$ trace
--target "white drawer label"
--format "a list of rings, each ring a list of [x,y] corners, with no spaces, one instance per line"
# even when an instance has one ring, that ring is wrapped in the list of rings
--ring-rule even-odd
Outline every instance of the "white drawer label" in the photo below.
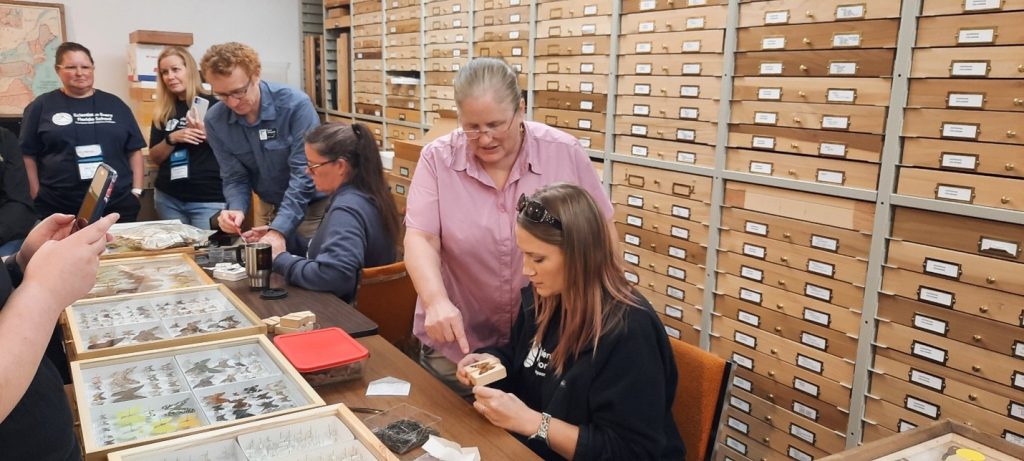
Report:
[[[789,446],[787,450],[787,455],[791,458],[797,461],[813,461],[814,459],[812,456],[794,447]]]
[[[1019,420],[1024,420],[1024,406],[1019,403],[1015,402],[1011,402],[1010,407],[1008,411],[1008,416],[1012,417]]]
[[[764,174],[771,175],[773,170],[773,166],[771,163],[761,162],[757,162],[751,161],[749,167],[749,173]]]
[[[958,169],[975,171],[977,168],[977,163],[978,157],[975,155],[968,155],[948,153],[943,153],[941,156],[941,167],[946,168]]]
[[[668,250],[669,256],[671,256],[682,260],[686,258],[687,254],[686,250],[678,247],[673,246],[669,246]]]
[[[747,357],[740,354],[734,352],[732,355],[732,361],[738,365],[751,371],[754,367],[754,363],[753,360]],[[745,411],[749,411],[749,409]]]
[[[742,253],[745,255],[754,257],[760,259],[764,259],[766,255],[766,248],[752,244],[744,243],[742,249]]]
[[[702,46],[702,42],[699,40],[692,40],[688,41],[684,41],[682,44],[682,52],[687,53],[692,53],[699,52]]]
[[[936,189],[936,198],[946,200],[968,203],[972,202],[973,198],[973,189],[966,187],[960,187],[944,185],[939,185]]]
[[[961,268],[959,264],[951,263],[939,260],[929,258],[925,258],[924,265],[924,271],[926,273],[957,279],[959,279],[961,274]]]
[[[638,284],[640,281],[638,275],[628,271],[624,271],[624,276],[627,280],[629,282],[634,284]]]
[[[761,46],[761,50],[784,49],[785,47],[786,39],[783,37],[767,37],[762,39]]]
[[[759,73],[762,75],[779,75],[783,73],[783,64],[780,62],[766,62],[760,64],[759,69]]]
[[[646,22],[642,22],[638,24],[638,32],[642,33],[651,32],[655,31],[655,22],[651,21]]]
[[[697,63],[684,63],[682,67],[681,73],[684,75],[699,75],[702,69],[701,64]]]
[[[816,421],[818,417],[818,412],[817,410],[798,401],[794,400],[792,406],[792,411],[803,416],[812,420]]]
[[[930,288],[921,285],[918,290],[918,300],[922,301],[947,307],[952,307],[955,301],[954,294]]]
[[[836,239],[815,235],[812,234],[810,241],[811,248],[812,247],[825,250],[834,252],[838,251],[839,241]]]
[[[744,228],[745,232],[757,235],[766,236],[768,235],[768,230],[769,230],[767,225],[751,221],[745,221]]]
[[[758,149],[775,149],[775,137],[756,136],[751,137],[751,147]]]
[[[803,440],[813,445],[816,437],[814,433],[799,426],[795,424],[791,423],[789,429],[790,434]]]
[[[690,164],[694,164],[696,161],[696,153],[685,152],[679,151],[681,152],[677,152],[677,156],[676,158],[677,162]]]
[[[749,426],[745,423],[731,416],[730,416],[727,423],[729,427],[734,429],[744,434],[748,434]]]
[[[733,386],[741,389],[747,392],[752,392],[752,382],[746,379],[739,376],[734,376],[733,381]]]
[[[745,311],[739,310],[737,315],[737,319],[742,322],[759,328],[760,323],[760,319],[757,315],[749,313]]]
[[[452,53],[454,57],[458,57],[461,56],[461,50],[457,49],[453,49]]]
[[[641,245],[641,241],[639,237],[635,235],[627,233],[624,236],[624,241],[629,244],[636,246],[640,246]]]
[[[664,325],[665,330],[667,335],[668,335],[676,339],[681,339],[681,331],[673,327],[666,325]]]
[[[652,73],[652,65],[648,63],[638,63],[635,67],[635,73],[639,75],[647,75]]]
[[[833,36],[832,45],[834,48],[855,47],[859,47],[861,44],[861,33],[850,33],[848,34],[837,34]]]
[[[947,98],[947,107],[954,108],[952,107],[961,108],[983,108],[985,98],[983,94],[969,93],[950,93]]]
[[[747,453],[747,445],[737,440],[730,436],[726,436],[725,442],[728,447],[744,455],[748,454]]]
[[[819,169],[816,174],[816,180],[817,182],[842,185],[845,181],[845,173],[841,171],[823,170]]]
[[[819,387],[812,383],[806,381],[799,378],[794,378],[794,388],[801,391],[818,398],[819,392]]]
[[[649,95],[651,87],[647,84],[635,84],[633,92],[638,95]]]
[[[682,320],[683,316],[683,312],[681,309],[667,305],[664,308],[664,313],[668,316],[675,319]]]
[[[808,308],[804,308],[803,315],[803,319],[821,325],[825,326],[829,326],[830,322],[830,315],[826,313],[818,311]]]
[[[454,28],[458,28],[461,27],[462,23],[461,19],[457,19],[453,20],[453,26]]]
[[[1024,389],[1024,373],[1019,372],[1015,372],[1013,376],[1012,382],[1014,387],[1020,388]]]
[[[740,273],[741,277],[753,280],[759,282],[763,282],[763,271],[753,268],[745,266],[741,266]]]
[[[623,259],[627,262],[634,265],[639,265],[640,263],[640,259],[638,255],[628,252],[624,252],[623,255]]]
[[[641,196],[631,195],[627,195],[627,204],[631,206],[638,207],[643,207],[644,203],[644,198]]]
[[[594,105],[593,101],[587,100],[581,100],[580,105],[580,109],[583,110],[593,110],[594,106]]]
[[[947,352],[942,349],[922,343],[917,341],[913,341],[910,354],[943,364],[945,364],[947,357]]]
[[[591,139],[588,137],[583,137],[579,138],[580,145],[586,148],[590,148],[591,146]]]
[[[755,112],[754,119],[754,124],[764,124],[773,125],[777,124],[778,118],[778,114],[773,112]]]
[[[637,227],[642,227],[643,225],[643,219],[640,217],[635,216],[631,215],[627,215],[627,224]]]
[[[652,44],[649,42],[640,42],[635,45],[635,53],[650,53],[652,50]]]
[[[979,251],[986,253],[1015,258],[1018,256],[1019,252],[1018,244],[1011,242],[1004,241],[983,237],[979,245]]]
[[[593,73],[595,67],[593,63],[581,63],[580,66],[580,73],[586,74],[589,73]]]
[[[944,379],[916,369],[910,368],[909,378],[912,383],[915,383],[939,392],[943,391],[945,386]]]
[[[595,15],[598,13],[598,6],[596,5],[586,5],[584,8],[584,13],[582,13],[586,16]]]
[[[645,0],[641,1],[639,6],[639,10],[643,11],[644,10],[651,10],[656,8],[657,4],[656,0]]]
[[[692,17],[687,19],[685,25],[686,29],[701,29],[705,27],[706,22],[704,17]]]
[[[846,157],[846,145],[838,143],[819,143],[819,155],[825,156],[842,157]]]
[[[865,4],[858,4],[856,5],[846,5],[837,7],[835,15],[837,20],[863,18],[865,15]]]
[[[1020,358],[1024,358],[1024,342],[1016,341],[1015,342],[1013,350],[1013,355],[1016,357]]]
[[[592,43],[584,43],[581,47],[581,54],[594,54],[596,51],[596,45]]]
[[[451,70],[457,72],[460,68],[460,64],[455,63],[451,65]],[[379,117],[379,114],[378,115]]]
[[[831,301],[832,296],[832,292],[830,289],[822,287],[808,283],[805,283],[805,295],[810,297],[827,301]]]
[[[908,431],[917,428],[917,425],[906,421],[900,418],[898,425],[898,430],[900,433]]]
[[[917,328],[944,336],[945,336],[948,329],[947,323],[944,321],[919,314],[915,314],[913,318],[913,325]]]
[[[984,10],[1001,9],[1001,0],[965,0],[963,4],[963,11],[975,11]]]
[[[632,115],[646,116],[650,114],[650,109],[649,105],[638,104],[634,104],[632,113],[634,114]]]
[[[696,131],[691,129],[676,129],[676,139],[679,140],[690,141],[694,141],[696,137]]]
[[[935,420],[940,414],[940,410],[938,406],[912,396],[906,396],[905,408],[907,409],[927,416]]]
[[[588,35],[595,34],[597,30],[597,26],[594,24],[584,24],[581,28],[581,33],[585,35]]]
[[[827,339],[806,332],[802,332],[801,335],[800,340],[802,344],[821,350],[827,350]]]
[[[849,129],[849,123],[850,121],[848,116],[823,116],[821,123],[821,128],[826,129],[837,129],[844,130]]]
[[[827,102],[834,103],[851,103],[855,102],[856,96],[856,89],[828,89],[826,95]]]
[[[679,300],[684,300],[685,296],[685,292],[676,287],[668,286],[666,288],[666,295]]]
[[[685,219],[689,219],[691,214],[691,209],[686,207],[675,205],[673,205],[671,211],[672,216],[680,217]]]
[[[689,240],[690,232],[688,229],[676,226],[671,226],[670,232],[672,236],[685,240]]]
[[[580,119],[579,121],[578,119],[578,128],[583,129],[591,129],[592,125],[592,124],[591,120],[584,119]]]
[[[957,36],[957,43],[960,44],[994,43],[994,38],[995,30],[991,28],[984,28],[982,29],[960,29]]]
[[[686,107],[681,107],[679,110],[679,119],[689,119],[691,120],[699,118],[699,109]]]
[[[760,305],[762,301],[762,294],[756,291],[745,288],[740,288],[739,293],[739,297],[743,300],[754,303]]]
[[[781,100],[782,88],[758,88],[757,96],[758,100]]]
[[[735,342],[752,348],[756,348],[757,340],[755,337],[751,336],[739,331],[735,331],[734,334],[734,338],[733,338]]]
[[[951,66],[951,76],[957,76],[982,77],[987,76],[989,63],[985,61],[981,61],[979,62],[953,62]]]
[[[1014,444],[1024,446],[1024,436],[1014,433],[1010,431],[1006,430],[1003,434],[1004,439]]]
[[[823,275],[829,277],[833,277],[835,273],[835,266],[831,264],[814,260],[810,258],[807,262],[807,271],[813,273]]]
[[[687,0],[687,6],[696,6],[705,5],[707,4],[707,0]]]
[[[636,135],[642,136],[646,136],[648,131],[647,126],[635,124],[631,126],[631,134]]]
[[[511,14],[509,18],[509,22],[512,23],[519,23],[521,20],[521,16],[518,14]]]
[[[680,88],[680,97],[698,97],[700,93],[700,86],[685,85],[681,85]]]
[[[765,25],[774,24],[784,24],[789,22],[789,13],[788,9],[783,11],[770,11],[765,13],[764,22]]]
[[[520,47],[512,47],[511,52],[512,56],[522,56],[523,54],[523,49]]]
[[[829,75],[856,75],[857,67],[857,62],[832,62],[829,66]]]
[[[944,137],[970,139],[977,139],[979,126],[977,125],[947,123],[942,123],[942,136]]]

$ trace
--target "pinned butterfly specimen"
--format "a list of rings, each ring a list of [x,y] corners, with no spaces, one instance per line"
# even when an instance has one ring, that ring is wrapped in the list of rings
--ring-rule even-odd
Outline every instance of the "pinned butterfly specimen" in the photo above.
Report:
[[[145,397],[137,393],[145,386],[141,385],[134,387],[118,391],[112,393],[113,401],[114,403],[127,401],[140,399]]]
[[[147,342],[165,339],[157,334],[160,328],[159,326],[148,329],[140,331],[139,333],[132,338],[132,341],[139,342]]]
[[[199,376],[203,374],[215,374],[224,372],[219,368],[212,368],[207,365],[210,360],[209,358],[200,361],[196,363],[190,368],[185,372],[190,375],[195,376]]]

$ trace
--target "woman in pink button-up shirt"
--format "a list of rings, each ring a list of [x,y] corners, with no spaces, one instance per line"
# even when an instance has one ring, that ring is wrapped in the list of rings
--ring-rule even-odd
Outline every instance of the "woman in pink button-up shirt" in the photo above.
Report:
[[[575,138],[555,128],[525,120],[525,105],[515,72],[508,64],[493,58],[477,58],[461,69],[454,82],[455,94],[461,128],[428,144],[422,151],[410,189],[406,214],[405,261],[419,297],[413,331],[424,344],[420,363],[456,390],[469,393],[455,378],[455,364],[473,349],[507,343],[520,306],[520,289],[528,282],[522,274],[522,257],[514,238],[516,200],[520,194],[530,194],[540,187],[557,181],[578,184],[593,196],[608,220],[612,218],[612,208],[586,152]]]

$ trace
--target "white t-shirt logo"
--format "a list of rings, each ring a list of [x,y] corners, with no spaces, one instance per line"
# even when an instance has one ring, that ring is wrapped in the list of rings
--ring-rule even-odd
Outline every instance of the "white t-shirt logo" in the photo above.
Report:
[[[536,343],[527,355],[524,361],[524,369],[535,368],[534,372],[537,376],[546,377],[546,369],[550,360],[550,353],[546,351],[538,345]]]
[[[524,361],[524,368],[532,368],[537,359],[540,351],[539,345],[534,345],[526,357]]]
[[[72,116],[68,113],[64,112],[55,113],[52,117],[52,123],[59,126],[65,126],[71,124],[73,120]]]

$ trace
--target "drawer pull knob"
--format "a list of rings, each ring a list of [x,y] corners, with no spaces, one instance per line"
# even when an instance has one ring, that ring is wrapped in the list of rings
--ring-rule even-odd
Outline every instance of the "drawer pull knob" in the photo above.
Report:
[[[777,354],[778,354],[778,350],[774,348],[773,347],[770,351],[770,353],[774,355]]]
[[[777,284],[781,286],[786,286],[786,282],[783,280],[779,280],[778,279]]]
[[[1017,106],[1019,106],[1024,105],[1024,99],[1020,98],[1014,98],[1013,100],[1013,104]]]
[[[797,124],[801,124],[802,122],[800,118],[798,117],[794,117],[793,120],[793,122]]]
[[[1000,201],[1002,204],[1006,204],[1010,202],[1010,200],[1008,197],[1004,196],[1003,195],[1000,199]]]
[[[977,334],[972,336],[973,341],[977,342],[981,342],[982,340],[982,336]]]
[[[785,232],[783,235],[783,237],[788,239],[791,238],[791,234],[789,232]]]
[[[986,283],[991,284],[992,284],[996,283],[997,279],[993,276],[988,276],[986,279]]]
[[[815,15],[813,11],[812,10],[808,10],[805,12],[805,16],[809,18],[813,18]]]
[[[666,29],[670,31],[673,30],[673,27],[671,23],[666,22],[665,27]]]
[[[1019,64],[1017,69],[1019,73],[1024,73],[1024,64],[1021,64],[1020,66]]]
[[[776,308],[780,310],[784,309],[784,304],[782,303],[777,303]]]
[[[654,269],[656,267],[654,263],[650,263],[648,264],[650,268]]]
[[[663,50],[668,50],[669,48],[670,47],[666,44],[663,44],[662,47]]]
[[[654,286],[653,282],[649,282],[648,285],[650,288],[654,288],[655,284]]]
[[[796,170],[792,169],[789,169],[788,172],[788,174],[792,176],[796,176]]]
[[[1013,163],[1008,163],[1004,165],[1004,169],[1007,171],[1011,171],[1015,169],[1015,164]]]
[[[667,90],[665,88],[661,88],[660,91],[663,94],[667,94]]]
[[[971,369],[975,372],[980,372],[981,370],[981,366],[979,365],[972,365]]]
[[[1012,130],[1008,130],[1005,135],[1009,138],[1013,138],[1016,136],[1016,132]]]
[[[664,131],[662,130],[658,130],[657,133],[659,136],[663,136],[664,135]]]
[[[768,372],[768,374],[770,377],[774,377],[776,373],[774,370],[772,370]]]
[[[668,72],[669,69],[668,66],[662,66],[662,71],[664,72]]]
[[[659,228],[657,224],[653,224],[652,227],[655,231],[656,230]]]
[[[806,97],[806,92],[802,91],[798,91],[798,93],[797,93],[799,97]]]
[[[773,329],[778,333],[780,333],[782,332],[782,328],[781,326],[777,326]]]
[[[808,69],[809,68],[805,65],[801,64],[799,67],[800,70],[804,72],[806,72]]]
[[[788,257],[784,256],[782,256],[781,258],[780,256],[780,261],[784,262],[788,262]]]
[[[659,113],[663,115],[667,114],[666,113],[666,111],[662,109],[658,111],[660,112]]]
[[[659,205],[655,204],[654,206],[653,204],[653,208],[656,210],[660,209]]]
[[[807,45],[809,45],[811,44],[811,40],[810,39],[805,37],[805,38],[802,39],[802,42]]]
[[[769,444],[770,442],[770,438],[768,437],[764,437],[763,439],[763,443],[765,444]]]
[[[766,421],[771,422],[772,420],[772,416],[770,415],[766,415],[764,418]]]
[[[773,401],[775,397],[773,393],[770,393],[766,396],[768,400]],[[772,371],[768,373],[774,376],[774,372]]]
[[[655,250],[657,248],[656,245],[657,244],[651,244],[649,245],[652,250]]]
[[[974,401],[975,401],[979,398],[978,397],[976,394],[972,393],[968,395],[969,400]]]
[[[572,106],[572,103],[570,102],[566,102],[565,105],[568,109],[569,108]]]
[[[989,307],[987,306],[980,306],[979,308],[979,312],[984,313],[988,313],[989,309]]]
[[[791,143],[790,147],[793,149],[798,150],[799,150],[799,144],[795,143]]]

